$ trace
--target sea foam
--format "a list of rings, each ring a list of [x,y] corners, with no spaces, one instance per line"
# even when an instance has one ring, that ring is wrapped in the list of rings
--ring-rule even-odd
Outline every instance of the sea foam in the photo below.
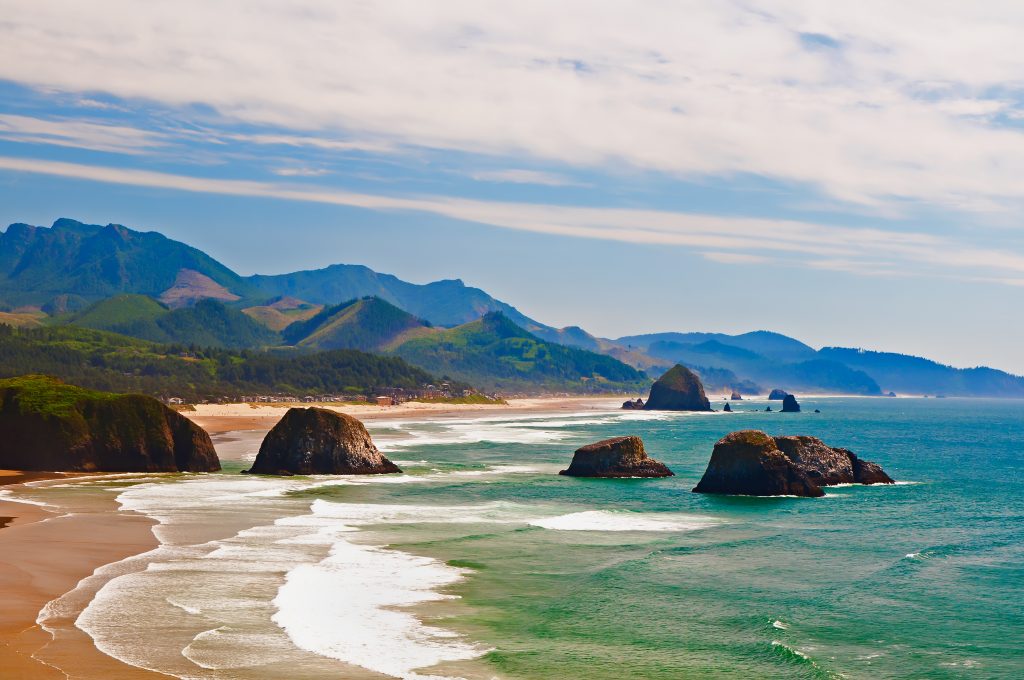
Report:
[[[614,532],[629,531],[652,532],[681,532],[702,529],[716,523],[714,519],[706,517],[674,514],[638,513],[623,511],[591,510],[532,520],[528,524],[548,529],[563,531],[605,531]]]

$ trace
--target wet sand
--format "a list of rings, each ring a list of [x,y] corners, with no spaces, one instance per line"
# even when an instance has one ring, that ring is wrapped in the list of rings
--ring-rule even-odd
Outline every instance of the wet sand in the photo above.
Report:
[[[0,530],[0,596],[4,600],[0,612],[0,676],[7,680],[41,680],[73,678],[161,678],[166,677],[125,665],[99,652],[89,637],[73,626],[73,618],[60,622],[55,639],[35,622],[46,603],[70,590],[99,567],[151,549],[158,544],[151,531],[152,521],[134,513],[116,512],[117,504],[111,499],[92,499],[87,502],[72,503],[66,508],[45,507],[0,499],[0,515],[15,518],[11,524]],[[67,675],[59,667],[69,669]]]

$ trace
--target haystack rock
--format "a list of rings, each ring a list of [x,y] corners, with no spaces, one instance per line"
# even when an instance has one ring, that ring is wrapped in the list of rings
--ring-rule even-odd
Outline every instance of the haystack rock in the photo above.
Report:
[[[790,413],[800,412],[800,406],[793,394],[788,394],[784,397],[781,412]]]
[[[249,472],[255,474],[381,474],[402,472],[399,468],[379,452],[366,429],[360,421],[348,415],[321,408],[291,408],[267,435]]]
[[[717,443],[706,471],[694,492],[754,495],[792,495],[817,497],[823,494],[820,487],[838,484],[858,483],[862,484],[893,483],[892,479],[876,464],[863,460],[847,449],[830,447],[819,439],[807,436],[787,436],[771,437],[760,431],[748,430],[730,434]]]
[[[162,472],[206,472],[220,470],[220,463],[208,434],[188,419],[149,396],[118,394],[89,390],[66,384],[53,377],[30,375],[0,381],[0,468],[39,471]]]
[[[644,406],[644,410],[710,411],[710,403],[706,395],[702,384],[698,376],[684,366],[677,364],[657,380],[652,387],[647,401]]]
[[[783,400],[788,393],[781,389],[775,388],[769,393],[768,400]]]
[[[558,473],[562,475],[582,477],[622,478],[627,477],[666,477],[674,475],[665,465],[651,458],[646,454],[642,440],[636,436],[623,436],[605,440],[579,448],[575,452],[569,468]]]
[[[642,410],[644,407],[644,402],[640,397],[635,400],[628,400],[622,404],[622,409],[627,410]]]

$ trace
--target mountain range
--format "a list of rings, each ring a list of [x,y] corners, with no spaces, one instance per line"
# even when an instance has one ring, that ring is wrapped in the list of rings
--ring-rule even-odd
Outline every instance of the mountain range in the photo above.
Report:
[[[241,276],[197,249],[154,232],[141,232],[119,225],[90,225],[62,217],[49,228],[13,223],[0,236],[0,323],[22,326],[63,324],[107,331],[157,342],[240,349],[262,349],[285,346],[301,352],[353,349],[402,357],[432,373],[499,390],[640,390],[653,377],[679,362],[696,370],[710,389],[759,393],[778,386],[794,392],[823,392],[877,395],[887,392],[967,396],[1024,396],[1024,379],[992,368],[957,369],[917,357],[831,346],[817,350],[793,338],[764,330],[736,335],[713,333],[658,333],[609,339],[596,337],[578,326],[555,328],[529,318],[514,307],[456,279],[418,285],[359,265],[337,264],[322,269],[275,275]]]

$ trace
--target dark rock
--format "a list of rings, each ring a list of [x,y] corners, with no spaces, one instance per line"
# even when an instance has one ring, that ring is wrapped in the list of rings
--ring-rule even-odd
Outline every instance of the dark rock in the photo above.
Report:
[[[717,443],[704,476],[694,491],[705,493],[720,493],[754,495],[786,495],[819,496],[823,493],[819,487],[848,483],[874,484],[894,482],[877,464],[859,459],[854,453],[846,449],[830,447],[819,439],[808,436],[787,436],[771,437],[760,431],[748,430],[732,433]],[[786,465],[776,457],[776,453],[786,460]],[[814,489],[803,486],[804,481]]]
[[[220,470],[220,463],[208,434],[188,419],[152,398],[142,395],[122,395],[83,389],[46,376],[24,376],[0,381],[0,468],[49,471],[156,472],[203,472]]]
[[[739,391],[735,390],[733,390],[730,397],[731,400],[742,400],[743,398]]]
[[[816,409],[818,408],[814,409],[814,413],[821,413],[820,409]]]
[[[805,436],[778,436],[773,438],[777,447],[802,469],[815,484],[822,486],[854,482],[854,475],[852,463],[849,453],[842,449],[834,449],[815,437]]]
[[[897,396],[895,392],[891,391],[890,391],[885,395],[888,397],[895,397]]]
[[[700,379],[691,371],[682,365],[677,364],[657,380],[652,387],[647,401],[644,406],[644,410],[710,411],[711,407]]]
[[[728,412],[732,412],[732,410],[730,405],[727,401],[724,406],[724,407],[723,411]]]
[[[579,448],[575,452],[571,463],[568,469],[562,470],[559,474],[568,476],[617,478],[630,477],[666,477],[674,475],[665,465],[647,456],[642,440],[635,436],[624,436],[605,440]]]
[[[622,404],[622,409],[627,410],[642,410],[644,407],[644,402],[640,397],[635,400],[628,400]]]
[[[824,495],[823,491],[788,457],[777,446],[772,438],[763,432],[751,430],[732,432],[716,444],[704,475],[693,491],[699,493],[733,494],[763,496],[788,495],[815,497]]]
[[[895,484],[894,480],[886,473],[882,469],[878,464],[861,459],[851,452],[843,449],[850,457],[852,462],[854,482],[867,485],[878,484]]]
[[[769,406],[767,406],[765,410],[767,412],[771,412],[772,410],[773,409]]]
[[[402,471],[379,452],[362,422],[348,415],[321,408],[292,408],[268,433],[249,472],[255,474],[376,474],[397,473]]]
[[[781,389],[777,388],[770,391],[768,398],[770,400],[783,400],[788,393]]]
[[[787,413],[800,412],[800,406],[793,394],[788,394],[784,397],[781,412]]]

